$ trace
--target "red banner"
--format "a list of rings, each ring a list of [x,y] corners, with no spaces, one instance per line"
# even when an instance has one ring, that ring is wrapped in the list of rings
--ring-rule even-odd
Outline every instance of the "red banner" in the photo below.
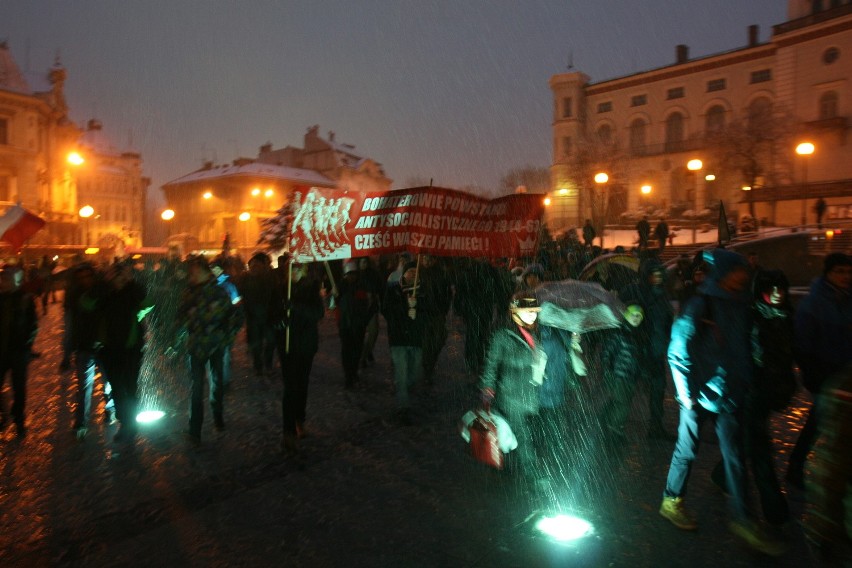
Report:
[[[489,200],[466,193],[443,188],[423,187],[387,192],[350,192],[321,188],[312,188],[304,195],[298,192],[293,196],[289,249],[300,262],[341,259],[406,251],[442,256],[495,257],[517,257],[533,255],[539,238],[543,205],[541,196],[533,194],[516,194]]]

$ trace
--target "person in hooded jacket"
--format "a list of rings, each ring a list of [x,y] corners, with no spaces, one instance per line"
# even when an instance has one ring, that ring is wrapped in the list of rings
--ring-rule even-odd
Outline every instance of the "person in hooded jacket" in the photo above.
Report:
[[[789,404],[797,389],[797,382],[793,372],[794,363],[793,354],[794,335],[793,330],[793,311],[788,299],[789,283],[783,272],[779,270],[762,270],[754,283],[755,300],[753,306],[754,323],[751,334],[754,366],[754,384],[746,398],[743,421],[745,455],[749,462],[766,521],[778,530],[791,519],[786,498],[780,487],[775,470],[770,421],[771,413],[783,411]],[[724,466],[720,461],[712,472],[713,482],[726,491]]]
[[[608,336],[603,346],[603,358],[611,371],[605,375],[609,387],[610,397],[601,414],[601,422],[607,434],[617,441],[626,441],[625,427],[638,379],[639,371],[637,363],[637,354],[641,340],[639,330],[644,318],[644,309],[635,301],[626,306],[624,313],[624,322],[617,328],[608,332]]]
[[[32,357],[32,349],[38,330],[38,321],[35,300],[33,296],[22,289],[23,271],[20,267],[9,265],[0,270],[0,433],[5,428],[7,421],[2,396],[3,386],[7,373],[11,375],[13,398],[11,413],[16,429],[17,436],[22,439],[26,433],[25,417],[27,372],[29,363]]]
[[[824,381],[843,370],[852,360],[852,261],[852,257],[843,253],[833,253],[824,258],[823,275],[814,281],[807,296],[799,303],[795,318],[795,331],[797,354],[804,386],[812,395],[814,402],[789,459],[786,481],[797,487],[804,488],[804,465],[818,434],[817,428],[819,397]]]
[[[741,443],[742,409],[753,380],[751,331],[752,327],[749,292],[750,274],[745,256],[721,248],[705,252],[705,258],[710,268],[710,275],[674,323],[668,353],[668,358],[680,408],[678,437],[671,461],[659,514],[682,530],[697,530],[696,520],[684,509],[683,502],[692,466],[699,448],[699,432],[704,420],[713,419],[723,459],[729,495],[730,520],[728,529],[750,547],[765,554],[778,555],[784,550],[780,544],[766,537],[751,519],[746,502],[746,491]]]
[[[542,346],[536,322],[540,308],[535,297],[528,293],[520,292],[513,297],[509,310],[511,320],[506,326],[496,329],[492,334],[480,381],[481,396],[486,407],[493,406],[506,419],[517,439],[518,447],[514,453],[516,472],[528,481],[535,483],[539,474],[536,464],[536,454],[533,437],[534,421],[540,407],[540,391],[547,361]]]
[[[379,301],[372,284],[361,276],[356,260],[347,260],[343,266],[343,277],[340,281],[339,286],[333,286],[332,293],[337,303],[338,329],[341,345],[341,359],[344,372],[344,384],[347,389],[352,389],[360,379],[359,374],[359,364],[364,347],[364,339],[369,321]]]
[[[663,424],[663,406],[667,376],[666,367],[666,355],[673,322],[673,309],[665,285],[665,269],[657,259],[646,259],[640,264],[638,281],[621,290],[618,297],[627,305],[635,303],[644,308],[644,318],[638,330],[637,359],[640,379],[645,381],[649,386],[649,401],[650,421],[648,431],[648,437],[672,441],[674,437],[665,430]]]

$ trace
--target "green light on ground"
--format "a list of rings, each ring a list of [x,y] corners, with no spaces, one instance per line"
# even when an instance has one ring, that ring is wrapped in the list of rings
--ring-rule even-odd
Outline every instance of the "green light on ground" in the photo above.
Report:
[[[147,410],[139,413],[136,418],[137,422],[144,424],[149,423],[155,422],[159,420],[165,416],[165,412],[158,410]]]
[[[567,515],[557,515],[555,516],[541,518],[536,524],[536,529],[557,541],[564,542],[568,542],[578,540],[593,533],[593,526],[588,522],[579,518]]]

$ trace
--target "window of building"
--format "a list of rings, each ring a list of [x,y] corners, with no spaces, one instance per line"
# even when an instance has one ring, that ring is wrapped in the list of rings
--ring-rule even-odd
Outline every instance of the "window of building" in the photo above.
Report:
[[[613,136],[612,127],[607,124],[602,124],[597,130],[597,136],[599,141],[603,144],[607,145],[612,143]]]
[[[667,152],[680,151],[684,137],[684,116],[679,112],[674,112],[666,120],[666,131],[665,144]]]
[[[827,65],[833,64],[839,58],[840,52],[838,48],[834,47],[830,47],[823,52],[823,62]]]
[[[726,89],[726,79],[723,78],[719,79],[711,80],[707,82],[707,92],[714,92],[724,90]]]
[[[647,104],[647,97],[646,93],[641,95],[636,95],[631,98],[631,107],[643,106]]]
[[[762,69],[764,70],[755,71],[751,73],[750,83],[754,84],[759,83],[771,81],[772,77],[771,69]]]
[[[5,145],[9,144],[8,137],[8,120],[4,118],[0,118],[0,144]]]
[[[562,118],[569,118],[573,116],[572,99],[571,97],[563,97],[562,102]]]
[[[612,102],[607,101],[609,102],[603,102],[598,104],[597,108],[597,112],[600,113],[604,113],[612,111]]]
[[[9,176],[0,176],[0,201],[11,201],[10,188],[11,184]]]
[[[636,155],[640,155],[644,153],[646,145],[646,139],[647,123],[642,119],[636,119],[630,123],[629,134],[630,138],[629,142],[631,152]]]
[[[685,97],[685,92],[683,87],[676,87],[674,88],[668,89],[667,94],[667,100],[677,99]]]
[[[705,118],[705,131],[708,133],[716,133],[722,131],[725,126],[725,108],[720,105],[715,105],[707,111]]]
[[[567,136],[562,138],[562,156],[567,157],[572,154],[572,138]]]
[[[838,115],[838,95],[836,91],[827,91],[820,96],[819,103],[819,118],[822,120],[834,118]]]
[[[763,129],[772,118],[772,102],[766,97],[759,97],[751,102],[748,107],[747,114],[747,126],[749,130],[758,130]]]

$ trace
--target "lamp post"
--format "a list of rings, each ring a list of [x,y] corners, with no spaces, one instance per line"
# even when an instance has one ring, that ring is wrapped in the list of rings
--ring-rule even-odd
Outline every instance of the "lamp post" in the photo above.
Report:
[[[699,159],[690,159],[687,164],[687,169],[694,173],[693,202],[693,208],[696,215],[699,211],[699,178],[698,173],[703,167],[703,162]],[[696,227],[695,222],[693,219],[692,234],[693,245],[696,241]]]
[[[167,241],[171,235],[171,225],[170,221],[175,217],[175,212],[171,209],[165,209],[161,214],[161,218],[165,223],[167,227]]]
[[[88,248],[90,242],[90,231],[89,220],[94,213],[94,209],[90,205],[86,205],[81,207],[78,213],[81,218],[85,219],[86,225],[86,241],[85,243]]]
[[[240,213],[238,217],[239,221],[243,223],[244,231],[244,245],[248,250],[247,228],[248,222],[251,218],[251,214],[245,210],[244,212]]]
[[[606,206],[606,185],[609,179],[608,173],[600,172],[594,175],[594,180],[600,189],[596,194],[600,193],[593,201],[593,217],[595,217],[594,213],[596,208],[601,209],[596,220],[600,226],[600,245],[602,250],[604,247],[604,233]],[[594,207],[597,202],[598,207]]]
[[[808,168],[808,160],[815,150],[814,144],[809,142],[803,142],[798,144],[795,150],[797,155],[802,156],[802,196],[801,219],[801,224],[803,228],[806,224],[807,196],[807,189],[806,191]]]

